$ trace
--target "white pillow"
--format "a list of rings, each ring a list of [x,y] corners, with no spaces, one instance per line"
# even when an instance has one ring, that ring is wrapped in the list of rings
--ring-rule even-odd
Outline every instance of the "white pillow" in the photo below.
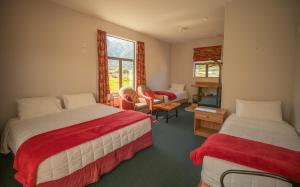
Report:
[[[268,120],[277,121],[282,121],[281,101],[249,101],[236,99],[236,115],[239,117],[244,117],[251,118]]]
[[[72,109],[96,104],[96,102],[94,97],[92,93],[86,93],[82,94],[78,94],[68,95],[63,95],[63,101],[66,108],[67,109]]]
[[[171,86],[170,90],[175,91],[184,91],[185,84],[184,86],[184,84],[180,84],[172,83]]]
[[[55,97],[37,97],[35,98],[25,98],[17,100],[18,110],[18,115],[20,119],[25,119],[37,117],[53,113],[60,112],[62,109],[60,100]]]

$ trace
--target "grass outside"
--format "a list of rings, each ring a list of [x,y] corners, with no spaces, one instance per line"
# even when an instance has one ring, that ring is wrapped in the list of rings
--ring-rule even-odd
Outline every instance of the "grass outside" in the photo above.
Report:
[[[118,93],[119,89],[119,78],[109,77],[109,81],[110,91],[112,93]],[[127,80],[125,79],[124,81],[123,79],[122,86],[132,86],[133,84],[133,82],[132,81],[127,79]]]

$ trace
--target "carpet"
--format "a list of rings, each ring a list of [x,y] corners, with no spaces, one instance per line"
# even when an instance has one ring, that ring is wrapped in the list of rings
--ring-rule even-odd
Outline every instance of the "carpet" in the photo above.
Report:
[[[189,158],[189,152],[203,143],[205,139],[194,135],[193,132],[193,113],[187,112],[181,107],[178,118],[171,118],[167,124],[164,120],[160,118],[160,121],[153,124],[153,135],[154,145],[138,153],[131,159],[121,163],[120,165],[111,172],[101,177],[101,179],[96,183],[89,185],[91,187],[172,187],[196,187],[200,180],[201,167],[193,165]],[[13,177],[15,172],[12,167],[13,163],[13,159],[12,155],[4,155],[0,154],[0,187],[17,187],[21,186]]]

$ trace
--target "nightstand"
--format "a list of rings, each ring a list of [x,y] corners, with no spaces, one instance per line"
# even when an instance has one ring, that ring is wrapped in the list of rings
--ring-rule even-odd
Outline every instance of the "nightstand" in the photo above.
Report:
[[[200,106],[194,109],[194,134],[200,136],[207,137],[212,134],[216,133],[220,130],[225,119],[225,118],[227,111],[226,109],[216,108],[204,107]]]

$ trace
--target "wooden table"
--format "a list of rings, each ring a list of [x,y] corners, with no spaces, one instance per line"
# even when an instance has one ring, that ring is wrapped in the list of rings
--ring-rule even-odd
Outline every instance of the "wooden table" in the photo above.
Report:
[[[166,123],[168,123],[168,120],[172,117],[174,116],[169,116],[169,112],[173,110],[175,110],[175,116],[178,117],[178,112],[177,108],[182,104],[178,102],[166,102],[168,103],[164,103],[156,104],[153,106],[156,111],[156,119],[158,119],[159,110],[160,111],[164,111],[166,114]]]
[[[227,110],[225,109],[220,108],[202,107],[202,106],[194,109],[194,134],[200,136],[207,137],[212,134],[217,133],[220,129],[221,128],[226,116]]]

